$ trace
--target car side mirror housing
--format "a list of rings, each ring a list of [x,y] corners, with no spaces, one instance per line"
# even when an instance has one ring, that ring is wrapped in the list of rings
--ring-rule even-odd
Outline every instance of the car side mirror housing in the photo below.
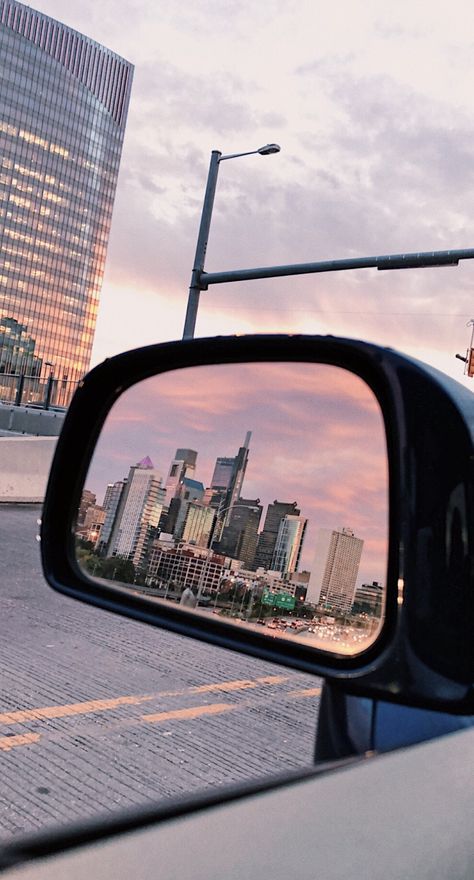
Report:
[[[64,594],[143,622],[329,678],[348,693],[458,713],[474,713],[473,504],[472,482],[474,398],[468,390],[426,365],[376,345],[334,337],[258,335],[173,342],[139,349],[109,359],[86,375],[71,404],[55,453],[44,505],[41,535],[43,569],[50,586]]]

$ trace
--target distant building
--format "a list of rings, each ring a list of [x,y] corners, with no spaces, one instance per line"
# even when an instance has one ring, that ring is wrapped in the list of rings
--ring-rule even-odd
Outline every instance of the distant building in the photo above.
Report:
[[[188,547],[168,547],[156,541],[151,550],[147,571],[147,583],[166,582],[182,589],[189,587],[196,591],[200,588],[202,592],[217,592],[221,578],[226,574],[230,573],[224,557],[194,548]]]
[[[235,506],[231,509],[227,525],[223,530],[220,540],[216,546],[218,550],[226,555],[241,560],[247,569],[251,569],[254,562],[258,539],[258,530],[263,509],[259,499],[247,499],[239,497]]]
[[[35,377],[40,376],[43,365],[42,359],[35,355],[36,341],[29,336],[26,325],[21,324],[15,319],[5,316],[0,319],[0,350],[1,354],[0,367],[0,373],[15,374],[24,374]]]
[[[175,453],[175,456],[171,463],[165,485],[166,495],[166,504],[169,505],[172,498],[180,494],[180,486],[185,478],[193,479],[195,471],[197,458],[197,451],[184,448],[178,448]]]
[[[107,556],[119,556],[132,560],[135,566],[141,566],[144,562],[150,542],[155,536],[163,509],[165,494],[160,474],[154,467],[152,462],[147,456],[136,465],[131,467],[118,506],[107,549]]]
[[[298,584],[302,586],[307,587],[309,582],[311,572],[307,571],[296,571],[289,574],[288,579],[290,581]]]
[[[228,525],[232,509],[241,495],[248,461],[251,431],[248,431],[245,438],[244,445],[240,447],[236,456],[232,457],[217,457],[207,501],[220,511],[219,520],[220,526],[215,537],[219,539],[222,528]]]
[[[299,517],[301,512],[297,506],[297,502],[280,502],[276,500],[268,506],[263,529],[258,538],[258,543],[253,566],[256,569],[260,567],[267,570],[271,570],[273,557],[281,522],[286,515]]]
[[[182,540],[188,543],[191,543],[203,548],[208,547],[213,534],[213,529],[215,517],[215,511],[199,502],[195,501],[189,501],[186,506],[186,513],[182,531]]]
[[[307,599],[308,603],[321,604],[334,611],[348,611],[352,604],[364,541],[356,537],[351,529],[344,528],[340,530],[320,529],[317,535],[315,545],[315,556],[308,588]]]
[[[77,533],[79,535],[85,540],[96,546],[100,538],[101,531],[105,518],[105,512],[102,507],[95,505],[88,507],[82,525],[78,528]]]
[[[270,592],[280,594],[287,594],[296,597],[296,593],[299,588],[297,584],[293,583],[282,578],[281,573],[277,572],[266,572],[265,576],[261,578],[261,582],[264,586],[264,588],[269,590]]]
[[[102,526],[97,548],[100,554],[106,556],[108,555],[110,537],[123,491],[126,484],[126,480],[121,480],[107,485],[102,506],[105,513],[104,522]]]
[[[82,526],[85,520],[85,517],[88,509],[96,505],[96,495],[91,491],[87,489],[84,489],[81,496],[81,500],[79,505],[77,518],[76,525],[78,528]]]
[[[384,592],[383,587],[381,583],[375,581],[370,584],[366,583],[359,586],[355,591],[352,610],[356,613],[365,613],[380,619],[382,615]]]
[[[291,589],[292,594],[294,595],[298,602],[304,602],[306,601],[308,585],[310,576],[310,572],[306,571],[299,572],[298,571],[290,573],[287,577],[287,581]]]
[[[234,468],[235,457],[218,457],[216,461],[211,481],[211,489],[217,492],[223,493],[227,492],[231,482]]]
[[[307,519],[303,517],[295,515],[287,514],[280,521],[271,563],[271,570],[286,573],[295,572],[298,568],[307,525]]]
[[[163,530],[173,534],[177,540],[181,539],[189,502],[201,502],[204,494],[204,485],[199,481],[186,477],[180,483],[175,496],[171,500],[167,513],[162,523]]]
[[[134,67],[108,49],[51,18],[14,0],[0,1],[0,372],[48,377],[53,374],[63,404],[67,404],[76,383],[89,367]]]

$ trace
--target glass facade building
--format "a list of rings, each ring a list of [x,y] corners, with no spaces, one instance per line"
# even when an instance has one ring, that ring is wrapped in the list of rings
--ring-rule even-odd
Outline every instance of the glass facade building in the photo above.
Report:
[[[253,566],[254,569],[261,568],[267,570],[271,570],[273,557],[279,531],[281,521],[287,516],[300,516],[301,511],[297,506],[297,502],[279,502],[276,500],[268,506],[263,529],[258,538],[258,543]]]
[[[89,366],[134,67],[103,46],[56,21],[13,0],[0,0],[0,372],[53,377],[71,390]]]
[[[286,515],[281,519],[279,527],[271,564],[271,570],[285,573],[296,572],[298,569],[307,523],[307,519],[303,517],[294,515]]]

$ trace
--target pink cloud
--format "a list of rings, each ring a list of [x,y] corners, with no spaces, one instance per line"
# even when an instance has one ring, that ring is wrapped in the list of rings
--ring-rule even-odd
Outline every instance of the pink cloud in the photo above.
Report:
[[[158,376],[129,390],[113,409],[99,444],[88,483],[108,482],[126,476],[129,466],[148,454],[165,479],[177,446],[188,447],[198,451],[196,478],[208,487],[217,456],[235,456],[248,430],[252,431],[248,465],[243,491],[244,497],[259,497],[265,506],[275,500],[297,501],[302,515],[309,520],[303,562],[307,567],[312,561],[312,545],[318,528],[348,525],[366,542],[365,557],[384,578],[387,518],[387,475],[384,431],[378,405],[371,391],[358,378],[338,368],[306,364],[245,364],[204,367]]]

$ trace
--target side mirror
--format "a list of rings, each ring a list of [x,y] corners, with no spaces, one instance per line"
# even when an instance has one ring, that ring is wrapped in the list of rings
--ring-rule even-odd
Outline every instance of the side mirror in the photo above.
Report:
[[[472,470],[474,399],[466,389],[418,362],[370,344],[328,337],[253,336],[205,339],[159,345],[129,352],[105,362],[86,376],[71,405],[57,446],[45,502],[41,537],[44,574],[54,589],[96,605],[164,628],[331,678],[351,693],[458,712],[473,713],[473,697]]]

